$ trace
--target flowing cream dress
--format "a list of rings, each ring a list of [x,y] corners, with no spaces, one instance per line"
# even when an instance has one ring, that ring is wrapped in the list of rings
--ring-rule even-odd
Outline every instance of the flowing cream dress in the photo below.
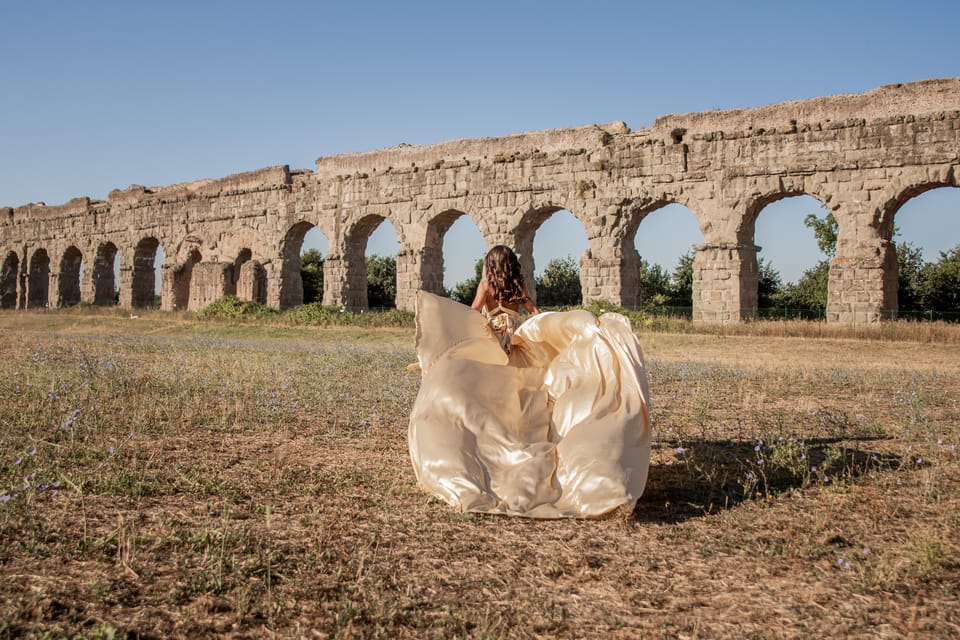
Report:
[[[421,291],[417,300],[417,355],[423,378],[409,423],[409,450],[419,486],[462,511],[544,518],[601,516],[625,504],[631,509],[644,490],[649,466],[650,434],[647,386],[641,349],[625,317],[610,312],[598,318],[586,311],[546,312],[529,318],[515,331],[509,356],[501,347],[485,318],[467,306]]]

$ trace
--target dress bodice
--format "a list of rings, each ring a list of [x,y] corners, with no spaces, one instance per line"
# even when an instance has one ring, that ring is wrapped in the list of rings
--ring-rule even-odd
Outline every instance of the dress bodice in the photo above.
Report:
[[[519,311],[509,309],[498,303],[497,307],[489,311],[485,305],[481,312],[487,319],[488,325],[498,340],[501,346],[508,355],[511,349],[513,335],[519,327],[521,323]]]

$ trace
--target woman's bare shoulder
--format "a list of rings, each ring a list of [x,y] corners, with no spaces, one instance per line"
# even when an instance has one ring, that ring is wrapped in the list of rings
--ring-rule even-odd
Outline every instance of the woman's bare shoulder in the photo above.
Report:
[[[480,280],[478,285],[476,294],[470,308],[480,311],[483,307],[487,305],[487,300],[489,293],[489,286],[485,277]]]

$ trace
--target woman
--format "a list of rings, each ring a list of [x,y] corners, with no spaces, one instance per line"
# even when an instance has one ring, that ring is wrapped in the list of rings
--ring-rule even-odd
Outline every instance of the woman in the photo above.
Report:
[[[480,312],[487,318],[490,328],[498,338],[499,343],[506,353],[510,354],[513,335],[521,323],[519,309],[521,304],[530,315],[537,315],[539,311],[532,301],[526,289],[518,258],[510,248],[503,245],[497,245],[488,252],[484,260],[484,273],[479,284],[471,308]]]
[[[415,473],[421,488],[463,511],[543,518],[602,516],[620,507],[632,508],[644,489],[649,464],[650,434],[647,405],[648,394],[640,346],[626,318],[612,312],[597,318],[585,310],[539,313],[526,291],[515,254],[506,247],[494,247],[485,258],[486,270],[471,308],[422,290],[417,297],[417,357],[423,380],[410,417],[408,444]],[[525,321],[518,321],[521,306],[533,315]],[[486,309],[488,320],[475,311]]]

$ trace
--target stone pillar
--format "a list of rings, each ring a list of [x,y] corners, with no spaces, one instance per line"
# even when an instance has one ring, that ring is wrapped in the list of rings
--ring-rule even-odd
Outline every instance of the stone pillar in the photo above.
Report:
[[[633,244],[637,227],[631,222],[635,217],[623,201],[613,205],[588,202],[584,204],[589,214],[585,228],[588,240],[588,248],[579,261],[583,304],[588,304],[594,301],[602,301],[630,309],[636,309],[640,306],[639,285],[639,257]]]
[[[134,268],[130,265],[121,265],[120,270],[120,280],[118,306],[123,309],[132,309],[134,305]]]
[[[408,247],[400,247],[396,257],[396,307],[401,310],[414,311],[416,307],[416,291],[422,287],[421,269],[423,256],[421,251]]]
[[[26,309],[26,280],[25,275],[21,274],[18,279],[15,302],[15,309]]]
[[[222,262],[200,262],[193,266],[191,277],[188,310],[197,311],[225,296],[231,287],[233,267],[232,263]]]
[[[300,268],[299,254],[294,255],[281,255],[279,268],[274,269],[270,280],[271,284],[268,288],[270,292],[269,302],[270,306],[280,309],[288,309],[303,304],[303,286]],[[325,270],[331,256],[326,256],[324,263]]]
[[[342,258],[339,255],[329,254],[324,258],[323,266],[324,280],[323,305],[345,308],[344,291],[344,284],[346,277],[346,273]]]
[[[80,301],[87,304],[94,304],[95,295],[94,282],[94,272],[93,265],[94,261],[85,261],[84,271],[80,281]]]
[[[367,309],[369,305],[367,290],[366,264],[365,257],[362,255],[358,258],[352,257],[344,260],[345,275],[343,293],[344,304],[347,309],[353,311],[359,311]]]
[[[16,309],[27,309],[27,301],[28,263],[26,254],[25,252],[23,257],[19,263],[19,272],[17,278],[17,288]]]
[[[197,281],[193,270],[200,264],[200,253],[195,250],[189,253],[186,260],[180,263],[172,265],[164,264],[162,278],[163,299],[162,306],[163,310],[173,310],[180,311],[196,309],[196,297],[194,291]],[[205,297],[206,293],[200,296]]]
[[[341,307],[351,311],[359,311],[367,308],[367,288],[365,262],[365,257],[361,254],[357,256],[337,256],[329,255],[324,261],[324,305]]]
[[[175,299],[175,286],[176,282],[175,273],[176,269],[172,264],[166,263],[161,267],[161,311],[173,311],[178,310]]]
[[[48,276],[48,291],[51,298],[48,306],[52,308],[63,308],[69,305],[66,300],[60,287],[60,272],[51,270]]]
[[[419,262],[419,285],[423,290],[437,294],[442,294],[443,290],[443,262],[442,247],[427,245],[420,251]],[[398,308],[399,306],[399,281],[398,282]],[[398,280],[399,280],[399,256],[398,254]]]
[[[274,259],[265,259],[260,263],[265,272],[266,299],[265,304],[271,308],[280,310],[286,308],[281,303],[281,297],[282,293],[281,284],[281,276],[282,262]]]
[[[18,287],[18,283],[20,279],[19,264],[9,258],[16,256],[11,253],[4,261],[2,267],[2,272],[0,272],[0,308],[9,309],[15,309],[19,298]]]
[[[266,304],[267,300],[267,275],[266,271],[259,261],[251,259],[242,263],[236,271],[236,289],[235,294],[239,299]]]
[[[693,246],[696,252],[693,264],[693,321],[697,323],[718,324],[737,322],[755,317],[757,304],[758,268],[757,254],[759,246],[730,243],[712,243]]]
[[[584,304],[599,300],[605,301],[629,309],[639,308],[639,258],[635,251],[627,251],[593,242],[580,261],[580,275]]]
[[[877,323],[885,317],[889,317],[898,309],[898,267],[893,242],[880,238],[864,238],[855,243],[838,243],[837,254],[831,262],[828,290],[828,300],[826,314],[828,322],[852,325]]]

